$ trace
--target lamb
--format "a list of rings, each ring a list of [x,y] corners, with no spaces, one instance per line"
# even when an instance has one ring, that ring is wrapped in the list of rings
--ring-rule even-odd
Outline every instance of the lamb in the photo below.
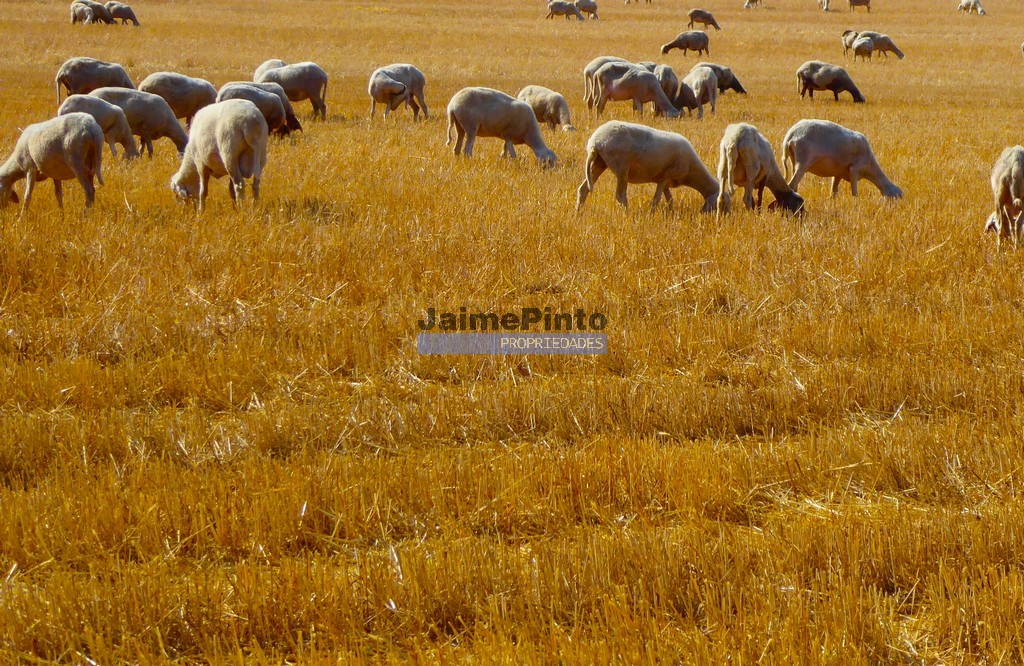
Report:
[[[158,95],[166,101],[177,118],[184,118],[186,122],[186,127],[190,127],[193,117],[198,110],[215,102],[217,98],[217,89],[209,82],[200,78],[194,78],[174,72],[157,72],[146,77],[139,85],[138,90]]]
[[[188,135],[165,100],[157,95],[136,90],[110,87],[93,90],[90,95],[104,100],[121,108],[127,119],[133,134],[140,137],[140,142],[146,149],[150,158],[153,152],[153,140],[166,137],[173,141],[179,153],[183,155],[188,139]]]
[[[284,107],[279,97],[276,94],[242,83],[223,86],[218,93],[215,102],[219,102],[231,99],[243,99],[251,102],[259,109],[267,124],[268,132],[282,136],[289,134]]]
[[[661,53],[666,54],[673,49],[682,49],[684,57],[688,50],[694,50],[699,56],[702,52],[709,55],[709,37],[705,32],[699,31],[688,31],[678,34],[674,40],[666,44],[661,47]]]
[[[854,84],[847,72],[841,67],[819,61],[807,61],[797,71],[798,91],[802,99],[807,94],[812,100],[814,90],[828,90],[833,92],[836,101],[838,101],[839,93],[845,91],[850,93],[855,103],[863,103],[867,101]]]
[[[234,81],[226,83],[222,86],[221,90],[230,85],[244,85],[256,88],[276,95],[282,103],[285,113],[286,125],[289,131],[302,131],[301,124],[295,115],[293,108],[284,90],[279,84],[273,83],[257,83],[250,81]]]
[[[90,9],[93,15],[93,22],[102,22],[108,24],[114,24],[115,22],[109,10],[102,4],[93,0],[73,0],[72,5],[76,4],[80,4]]]
[[[678,117],[679,113],[665,94],[660,82],[655,74],[641,67],[627,63],[619,63],[611,62],[601,67],[595,76],[597,101],[596,106],[598,118],[602,114],[605,106],[609,100],[616,101],[632,100],[635,108],[642,114],[643,104],[652,101],[660,112],[671,118]]]
[[[188,146],[178,172],[171,178],[171,189],[182,200],[198,198],[199,212],[203,210],[208,192],[209,177],[229,176],[229,193],[234,204],[244,196],[245,179],[252,178],[253,199],[258,201],[261,176],[267,160],[268,127],[263,115],[253,103],[243,99],[229,99],[207,106],[197,112],[189,136]]]
[[[986,231],[997,231],[997,248],[1001,238],[1005,236],[1012,237],[1015,249],[1024,226],[1024,147],[1018,145],[1005,148],[996,161],[991,172],[991,185],[994,197],[995,211],[986,223]]]
[[[698,118],[703,119],[703,103],[709,103],[711,107],[711,112],[715,113],[718,91],[718,84],[717,77],[710,67],[703,66],[694,68],[683,80],[682,84],[688,86],[693,92],[698,108]]]
[[[563,131],[577,131],[571,122],[568,104],[564,96],[543,86],[535,85],[528,85],[519,91],[516,98],[530,105],[533,110],[538,123],[547,123],[553,131],[560,124]]]
[[[325,100],[328,81],[328,75],[320,66],[313,62],[304,62],[295,64],[272,68],[262,72],[256,81],[261,83],[266,82],[277,83],[282,86],[291,101],[301,101],[307,99],[312,103],[314,119],[319,115],[322,119],[326,119],[326,104]]]
[[[263,73],[271,69],[283,67],[287,64],[285,61],[278,59],[269,59],[260,65],[255,71],[253,77],[253,81],[258,81]]]
[[[705,32],[707,30],[707,26],[710,25],[716,28],[716,30],[722,30],[712,14],[708,11],[703,9],[695,8],[690,10],[687,15],[689,19],[688,28],[693,28],[695,23],[703,24]]]
[[[10,157],[0,167],[0,206],[19,202],[13,187],[18,180],[26,178],[22,214],[28,209],[36,181],[52,179],[58,206],[63,210],[63,194],[62,181],[76,178],[85,190],[85,207],[93,206],[95,195],[94,177],[102,185],[101,165],[104,140],[103,132],[96,120],[87,113],[73,112],[26,127],[19,138]]]
[[[584,69],[583,73],[585,86],[584,100],[588,107],[588,109],[592,109],[596,101],[596,96],[594,93],[596,86],[596,72],[605,64],[609,62],[616,62],[625,63],[630,62],[625,59],[613,56],[599,56],[591,61]]]
[[[135,89],[133,82],[121,65],[114,63],[109,63],[86,57],[75,57],[64,62],[58,71],[55,80],[58,107],[61,102],[61,86],[65,87],[68,94],[85,94],[102,87],[120,87],[130,89]]]
[[[747,209],[755,208],[753,189],[757,189],[756,209],[760,210],[765,186],[771,191],[780,206],[791,213],[798,214],[803,211],[804,199],[790,188],[779,168],[770,144],[754,126],[744,123],[728,125],[720,144],[720,159],[718,167],[718,177],[722,187],[717,203],[719,213],[729,213],[734,186],[745,187],[744,202]]]
[[[70,6],[70,15],[71,23],[74,24],[80,22],[85,25],[89,25],[95,22],[95,18],[92,9],[87,6],[74,1]]]
[[[870,12],[870,0],[849,0],[849,5],[850,11],[853,12],[855,7],[865,7],[869,14]]]
[[[875,52],[881,52],[888,58],[888,52],[892,52],[900,59],[904,59],[904,53],[899,49],[888,35],[870,31],[862,31],[857,34],[857,39],[866,38],[870,38],[873,43],[873,48]]]
[[[575,5],[581,12],[589,15],[591,19],[597,19],[599,18],[597,13],[598,7],[595,0],[575,0]]]
[[[588,140],[585,178],[577,190],[577,210],[581,209],[599,177],[609,168],[617,178],[616,201],[628,208],[627,187],[629,183],[657,183],[651,209],[655,209],[663,196],[670,207],[674,201],[669,188],[686,186],[695,190],[704,197],[702,212],[708,213],[714,210],[720,190],[719,184],[699,158],[689,141],[679,134],[658,130],[642,125],[610,120],[597,129]]]
[[[854,61],[859,55],[862,60],[871,59],[874,48],[874,44],[871,38],[867,37],[858,37],[856,41],[852,44],[852,49],[854,53]]]
[[[129,5],[111,0],[105,3],[105,7],[110,13],[113,19],[120,20],[122,25],[126,25],[129,21],[136,27],[141,26],[133,10]]]
[[[735,76],[731,69],[728,67],[708,62],[698,62],[693,69],[700,67],[708,67],[714,71],[718,81],[718,88],[720,93],[724,92],[727,90],[733,90],[741,94],[746,94],[746,91]]]
[[[963,12],[970,15],[972,12],[980,16],[986,15],[986,11],[982,7],[980,0],[961,0],[958,6],[958,12]]]
[[[535,114],[529,104],[496,90],[480,87],[467,87],[457,92],[450,101],[447,108],[448,127],[446,145],[451,145],[453,127],[458,135],[453,152],[458,155],[462,149],[465,137],[465,156],[471,157],[476,137],[495,137],[504,140],[502,155],[515,159],[514,145],[527,144],[543,166],[554,167],[558,158],[545,144]]]
[[[580,10],[572,3],[565,0],[553,0],[547,4],[548,13],[545,18],[549,19],[555,16],[564,16],[567,20],[574,14],[579,21],[583,21],[584,18]]]
[[[836,196],[840,180],[850,181],[853,196],[857,196],[858,179],[862,178],[875,185],[885,198],[902,198],[903,191],[890,181],[880,167],[866,138],[861,134],[829,121],[804,119],[790,128],[782,143],[783,159],[787,178],[792,164],[795,170],[789,182],[790,188],[796,191],[803,176],[808,172],[820,176],[833,178],[831,195]]]
[[[379,68],[371,74],[369,87],[368,91],[372,99],[370,116],[373,117],[377,102],[385,105],[385,117],[403,101],[413,109],[414,121],[418,120],[419,111],[422,106],[424,119],[428,119],[428,110],[424,98],[425,77],[422,72],[413,65],[398,63]],[[401,86],[401,90],[394,84]]]
[[[104,134],[105,139],[113,156],[118,156],[114,143],[119,143],[124,149],[125,159],[132,159],[140,155],[138,148],[124,112],[120,108],[101,99],[88,95],[71,95],[64,100],[57,112],[58,116],[76,112],[88,113],[96,120]]]

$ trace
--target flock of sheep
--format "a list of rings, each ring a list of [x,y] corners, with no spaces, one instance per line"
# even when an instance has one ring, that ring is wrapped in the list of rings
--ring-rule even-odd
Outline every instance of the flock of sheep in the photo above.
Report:
[[[155,139],[170,138],[181,156],[181,166],[170,182],[172,191],[182,199],[194,199],[203,210],[210,177],[228,176],[231,200],[243,197],[245,180],[252,179],[253,198],[258,198],[261,174],[266,162],[268,136],[302,129],[290,102],[310,100],[314,117],[326,118],[327,73],[315,63],[269,60],[255,70],[252,81],[229,82],[218,90],[207,81],[172,72],[154,72],[136,87],[122,66],[89,58],[69,58],[54,77],[59,107],[55,118],[26,127],[9,158],[0,168],[0,205],[19,201],[13,184],[25,177],[23,210],[28,208],[35,182],[52,178],[58,203],[62,206],[62,180],[77,179],[85,190],[87,208],[95,201],[94,178],[101,183],[102,145],[108,144],[113,155],[121,144],[128,159],[140,155],[134,136],[151,156]],[[769,143],[752,124],[729,124],[721,141],[717,179],[700,160],[690,143],[681,135],[635,123],[610,121],[597,128],[586,143],[585,177],[577,191],[577,208],[582,207],[600,176],[608,169],[617,179],[615,200],[627,206],[627,184],[655,183],[652,210],[663,198],[671,205],[673,188],[687,186],[703,196],[702,212],[728,213],[736,187],[744,188],[744,206],[760,209],[765,187],[776,199],[769,207],[801,215],[805,201],[796,191],[806,173],[832,179],[832,196],[843,179],[856,197],[860,179],[874,184],[885,198],[901,198],[904,192],[885,175],[864,135],[827,120],[800,120],[786,134],[782,144],[784,176]],[[541,124],[573,131],[568,104],[562,94],[533,84],[514,97],[490,88],[470,87],[456,92],[447,106],[447,145],[455,138],[454,152],[471,156],[477,137],[496,137],[503,141],[502,155],[515,158],[515,145],[527,145],[543,166],[554,167],[558,158],[544,141]],[[746,91],[729,67],[702,61],[680,80],[670,66],[601,55],[584,68],[584,102],[600,116],[608,101],[630,101],[641,116],[645,105],[653,102],[656,116],[677,117],[696,109],[700,118],[707,103],[714,114],[719,93]],[[985,228],[1016,239],[1024,226],[1024,148],[1018,146],[1004,150],[991,173],[996,208]],[[424,74],[412,64],[396,64],[374,70],[369,79],[370,117],[382,103],[385,117],[404,103],[415,119],[428,118]],[[866,100],[843,67],[810,60],[797,70],[798,93],[813,96],[814,91],[849,92],[856,103]],[[887,34],[847,30],[842,35],[843,50],[864,58],[875,52],[905,56]],[[71,6],[72,22],[108,22],[128,16],[137,24],[131,8],[121,3],[74,0]],[[708,35],[691,29],[660,48],[663,55],[676,48],[708,54]],[[577,0],[575,4],[552,0],[549,15],[598,11],[592,0]],[[709,11],[692,9],[689,24],[722,29]],[[62,87],[69,96],[61,102]]]

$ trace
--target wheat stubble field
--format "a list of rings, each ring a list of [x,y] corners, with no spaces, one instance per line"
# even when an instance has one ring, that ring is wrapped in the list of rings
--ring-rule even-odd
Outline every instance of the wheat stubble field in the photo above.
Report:
[[[203,217],[174,202],[168,183],[178,159],[169,140],[156,142],[157,156],[127,166],[107,155],[95,210],[83,218],[81,188],[68,184],[62,218],[45,183],[24,218],[9,207],[0,216],[0,661],[91,663],[344,663],[362,661],[566,663],[1018,663],[1024,659],[1023,320],[1024,251],[997,250],[981,228],[992,207],[988,171],[1003,147],[1021,142],[1024,8],[1008,0],[986,0],[987,18],[959,16],[952,1],[878,0],[871,14],[818,11],[813,0],[766,0],[766,8],[743,12],[739,0],[706,2],[725,29],[711,34],[711,60],[731,66],[750,94],[727,93],[706,119],[642,121],[686,135],[712,170],[725,125],[750,121],[778,148],[786,129],[802,118],[829,118],[864,133],[905,199],[885,202],[871,185],[828,201],[828,182],[809,175],[801,186],[810,213],[802,220],[742,211],[722,219],[698,215],[699,195],[680,189],[675,212],[645,210],[654,186],[632,186],[629,212],[614,204],[612,177],[602,178],[582,215],[573,210],[588,134],[599,125],[583,108],[581,68],[597,54],[666,62],[683,75],[697,60],[658,48],[684,28],[689,3],[667,0],[637,6],[603,2],[600,21],[543,20],[543,3],[410,0],[309,2],[137,2],[142,28],[69,25],[65,2],[7,2],[0,28],[0,153],[6,158],[22,127],[54,114],[53,75],[67,57],[82,55],[123,63],[135,81],[167,69],[222,82],[247,78],[264,59],[315,60],[330,74],[327,123],[312,122],[308,102],[296,103],[306,133],[271,145],[260,205],[232,211],[224,181],[217,181]],[[415,352],[416,323],[426,309],[464,306],[500,312],[532,306],[605,312],[611,353],[594,357],[423,357]],[[454,157],[444,146],[444,107],[463,85],[487,85],[512,93],[533,82],[567,95],[579,133],[544,133],[561,163],[543,172],[526,149],[516,161],[500,160],[497,140],[479,139],[473,160]],[[375,66],[412,62],[426,73],[430,121],[413,125],[409,111],[369,123],[366,80]],[[846,65],[869,103],[797,98],[794,71],[809,58]],[[844,61],[839,36],[846,27],[889,33],[908,57],[865,63]],[[608,117],[633,119],[627,104],[617,103]]]

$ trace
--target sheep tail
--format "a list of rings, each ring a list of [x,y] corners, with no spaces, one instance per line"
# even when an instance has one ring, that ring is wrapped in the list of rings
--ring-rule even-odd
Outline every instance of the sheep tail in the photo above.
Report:
[[[790,179],[790,169],[794,162],[793,157],[792,146],[788,141],[788,137],[783,140],[782,149],[783,158],[784,176],[787,183]]]
[[[592,170],[598,156],[597,150],[592,149],[588,149],[585,165],[585,180],[588,190],[593,190]]]
[[[445,145],[447,146],[451,144],[453,138],[452,133],[455,123],[455,118],[453,110],[449,109],[448,112],[448,121],[446,142]]]
[[[59,107],[61,102],[60,83],[60,78],[58,77],[54,79],[57,102],[57,106]]]

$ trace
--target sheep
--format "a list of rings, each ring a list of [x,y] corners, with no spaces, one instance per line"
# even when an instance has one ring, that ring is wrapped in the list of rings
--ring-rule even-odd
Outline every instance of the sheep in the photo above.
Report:
[[[156,94],[120,88],[106,87],[93,90],[90,95],[104,100],[121,108],[127,119],[133,134],[140,137],[140,142],[147,150],[149,157],[153,154],[153,140],[166,137],[173,141],[179,153],[183,155],[188,139],[188,135],[165,100]]]
[[[780,206],[791,213],[798,214],[803,211],[804,199],[790,188],[779,168],[770,144],[754,126],[744,123],[728,125],[720,144],[720,159],[718,167],[718,176],[722,189],[717,202],[718,212],[722,214],[729,212],[734,186],[745,187],[744,202],[747,209],[755,209],[753,190],[757,189],[756,209],[760,210],[765,186],[771,191]]]
[[[693,50],[699,55],[702,53],[709,55],[709,37],[705,32],[699,31],[688,31],[678,34],[674,40],[666,44],[661,47],[661,53],[666,54],[673,49],[682,49],[684,57],[688,50]]]
[[[571,2],[564,0],[553,0],[547,4],[548,12],[545,18],[549,19],[555,16],[564,16],[567,20],[574,14],[579,21],[585,20],[580,10]]]
[[[61,102],[61,86],[65,87],[68,94],[85,94],[102,87],[121,87],[135,90],[135,85],[122,66],[115,63],[109,63],[86,57],[76,57],[66,60],[59,69],[55,78],[55,85],[58,108]]]
[[[818,0],[819,8],[824,12],[830,12],[830,0]]]
[[[858,37],[858,31],[847,29],[842,34],[842,40],[844,56],[847,56],[849,51]]]
[[[302,126],[295,115],[291,103],[283,89],[278,83],[258,83],[251,81],[233,81],[227,83],[222,86],[221,91],[225,87],[232,85],[245,85],[263,90],[277,95],[281,101],[285,112],[286,125],[289,131],[302,131]]]
[[[707,31],[707,26],[710,25],[720,31],[721,29],[711,12],[703,9],[695,8],[686,13],[689,19],[687,27],[694,28],[694,24],[698,23],[703,25],[703,30]]]
[[[156,72],[146,77],[139,85],[138,90],[158,95],[166,101],[177,118],[184,118],[186,122],[186,128],[190,127],[193,117],[198,110],[215,102],[217,97],[217,89],[209,82],[200,78],[194,78],[174,72]]]
[[[688,86],[693,92],[698,108],[698,119],[703,119],[703,106],[705,102],[710,104],[712,113],[715,113],[718,91],[718,82],[714,71],[709,67],[704,66],[695,68],[683,78],[682,84]]]
[[[74,1],[70,6],[70,15],[71,23],[74,24],[80,22],[85,25],[89,25],[95,22],[95,18],[92,8]]]
[[[599,177],[609,168],[617,178],[616,201],[628,208],[627,187],[629,183],[656,183],[657,187],[650,208],[655,209],[663,196],[670,207],[674,201],[669,188],[686,186],[695,190],[704,197],[702,212],[709,213],[714,210],[720,190],[719,184],[699,158],[691,144],[681,135],[627,122],[608,121],[594,131],[587,143],[585,178],[577,190],[577,210],[581,209]]]
[[[58,206],[63,210],[63,194],[62,181],[76,178],[85,190],[85,207],[93,206],[95,195],[94,176],[100,185],[104,185],[101,173],[102,153],[104,142],[103,131],[95,119],[87,113],[74,112],[27,126],[17,141],[11,156],[0,167],[0,207],[10,202],[18,203],[18,198],[13,189],[15,183],[26,177],[22,214],[28,209],[36,181],[52,179]]]
[[[285,137],[290,131],[287,125],[284,107],[279,97],[273,93],[241,83],[223,86],[218,93],[215,102],[219,102],[231,99],[243,99],[252,102],[260,111],[266,121],[269,133]]]
[[[663,90],[671,103],[678,109],[680,108],[672,101],[676,95],[679,88],[679,79],[672,68],[664,64],[656,66],[653,72],[660,83]],[[661,115],[661,110],[655,107],[655,115]]]
[[[961,0],[958,6],[958,12],[963,12],[970,15],[972,12],[980,16],[986,15],[986,12],[982,6],[980,0]]]
[[[261,73],[256,82],[270,82],[277,83],[282,86],[291,101],[301,101],[307,99],[312,103],[314,119],[319,115],[322,119],[326,119],[326,104],[325,99],[327,90],[328,76],[320,66],[313,62],[303,62],[269,69]]]
[[[567,101],[561,94],[542,86],[536,85],[529,85],[518,91],[516,98],[530,105],[533,110],[538,123],[547,123],[553,131],[560,124],[563,131],[577,131],[571,122],[570,113]]]
[[[743,7],[745,9],[750,9],[758,5],[762,5],[762,0],[745,0]]]
[[[851,47],[854,53],[854,61],[859,55],[862,60],[871,59],[874,48],[874,43],[870,37],[858,37]]]
[[[609,62],[616,62],[625,63],[630,62],[625,59],[613,56],[600,56],[595,58],[584,68],[583,72],[585,88],[584,95],[584,100],[587,105],[588,109],[592,109],[596,101],[596,97],[594,93],[596,80],[596,72],[605,64]]]
[[[787,178],[792,164],[795,172],[789,182],[791,189],[796,191],[803,176],[808,172],[820,176],[833,178],[831,196],[836,196],[840,180],[850,181],[853,196],[857,196],[858,179],[862,178],[875,185],[886,198],[902,198],[903,191],[889,180],[879,165],[867,140],[864,135],[832,122],[823,120],[801,120],[788,130],[782,144],[782,154]]]
[[[847,72],[841,67],[819,61],[807,61],[796,71],[799,92],[802,99],[807,94],[812,100],[814,90],[828,90],[833,92],[836,102],[839,98],[839,93],[845,91],[850,93],[855,103],[863,103],[867,101],[854,84]]]
[[[96,97],[88,95],[71,95],[64,100],[57,112],[58,116],[76,112],[88,113],[96,120],[104,134],[105,139],[113,156],[117,156],[115,144],[119,143],[124,149],[125,159],[132,159],[140,155],[131,128],[123,111],[117,106]]]
[[[93,22],[102,22],[108,24],[114,24],[115,22],[109,10],[102,4],[93,0],[73,0],[72,5],[79,4],[89,8],[93,15]]]
[[[595,0],[575,0],[575,5],[581,12],[589,15],[591,19],[597,19],[599,18],[597,13],[598,7]]]
[[[714,71],[718,81],[718,89],[721,94],[728,90],[732,90],[745,95],[746,91],[735,76],[731,69],[728,67],[708,62],[699,62],[690,70],[702,67],[708,67]]]
[[[141,26],[133,10],[129,5],[111,0],[105,3],[104,5],[111,15],[114,20],[120,19],[123,26],[130,21],[135,27]]]
[[[414,121],[418,120],[419,111],[422,106],[424,119],[428,118],[428,110],[424,98],[425,77],[421,71],[411,64],[398,63],[379,68],[371,74],[368,91],[372,99],[370,116],[373,117],[377,102],[385,105],[385,117],[403,101],[413,109]],[[402,90],[398,89],[395,83],[401,86]]]
[[[198,210],[202,212],[208,192],[208,183],[211,176],[218,178],[227,175],[230,180],[228,189],[234,206],[244,195],[245,178],[252,178],[253,199],[258,201],[261,177],[267,158],[268,127],[263,115],[253,103],[242,99],[229,99],[204,107],[197,112],[189,136],[188,145],[179,169],[171,180],[171,189],[181,200],[198,199]]]
[[[601,67],[596,74],[596,109],[598,117],[603,113],[604,108],[609,100],[616,101],[633,100],[635,109],[642,114],[644,104],[652,101],[660,112],[671,118],[678,117],[679,112],[666,95],[656,75],[652,72],[633,64],[611,62]]]
[[[882,53],[888,58],[888,52],[892,52],[900,59],[904,59],[904,53],[899,49],[888,35],[870,31],[862,31],[857,34],[857,39],[866,38],[870,38],[873,43],[873,51]]]
[[[870,13],[870,0],[848,0],[849,4],[849,8],[852,13],[855,7],[865,7],[868,13]]]
[[[1024,226],[1024,147],[1016,145],[1004,149],[993,166],[990,179],[995,205],[995,211],[986,223],[986,231],[997,231],[997,248],[1002,237],[1007,236],[1012,237],[1015,249]]]
[[[530,147],[541,164],[548,167],[555,167],[558,158],[545,144],[535,114],[529,104],[496,90],[482,87],[468,87],[460,90],[451,98],[446,111],[448,121],[446,146],[451,144],[453,128],[457,134],[454,152],[457,156],[462,149],[465,138],[465,157],[471,157],[476,137],[496,137],[505,141],[501,156],[516,157],[514,145],[525,144]]]
[[[258,81],[263,73],[271,69],[283,67],[287,64],[285,61],[278,59],[269,59],[261,64],[255,71],[253,75],[253,81]]]

